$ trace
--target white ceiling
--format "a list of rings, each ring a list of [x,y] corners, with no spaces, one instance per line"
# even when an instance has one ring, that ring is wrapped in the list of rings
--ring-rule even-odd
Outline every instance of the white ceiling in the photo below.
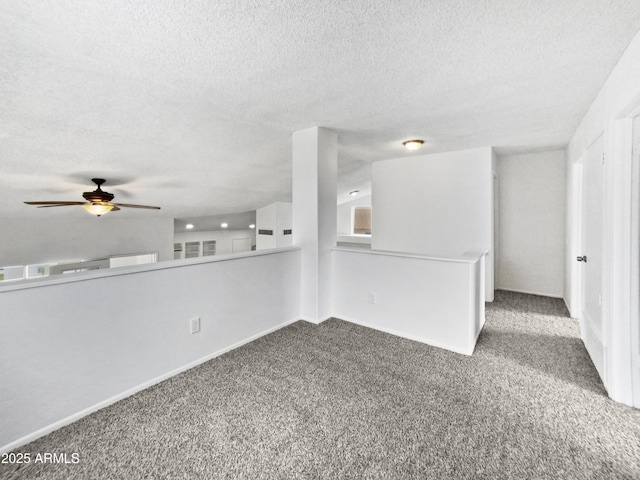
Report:
[[[116,215],[162,215],[182,218],[252,210],[275,201],[290,201],[291,164],[290,139],[293,131],[319,125],[339,133],[339,193],[370,188],[370,162],[404,155],[400,142],[416,136],[427,141],[422,153],[494,145],[503,153],[564,147],[618,59],[640,26],[639,0],[541,0],[323,1],[153,0],[90,2],[83,0],[0,0],[0,216],[68,215],[68,208],[38,209],[21,203],[26,200],[79,200],[94,176],[106,178],[105,189],[117,195],[115,201],[159,205],[162,211],[124,210]]]

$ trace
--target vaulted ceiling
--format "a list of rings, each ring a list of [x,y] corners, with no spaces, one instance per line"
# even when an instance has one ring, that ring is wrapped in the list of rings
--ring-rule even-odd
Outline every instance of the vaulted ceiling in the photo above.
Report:
[[[105,189],[117,195],[115,201],[161,205],[161,212],[124,210],[117,215],[159,215],[189,217],[252,210],[275,201],[291,200],[291,133],[318,124],[339,134],[339,194],[369,187],[371,161],[407,155],[400,142],[414,136],[427,141],[422,153],[493,145],[503,154],[564,147],[615,64],[640,26],[640,3],[636,0],[422,0],[323,1],[153,0],[89,2],[85,0],[0,0],[0,217],[70,215],[66,208],[38,209],[21,203],[26,200],[80,200],[92,177],[106,177]]]

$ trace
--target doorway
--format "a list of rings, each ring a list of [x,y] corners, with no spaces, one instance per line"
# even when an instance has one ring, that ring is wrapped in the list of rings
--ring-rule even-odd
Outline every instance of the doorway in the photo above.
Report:
[[[238,238],[236,239],[232,239],[232,252],[235,253],[240,252],[251,251],[251,238]]]

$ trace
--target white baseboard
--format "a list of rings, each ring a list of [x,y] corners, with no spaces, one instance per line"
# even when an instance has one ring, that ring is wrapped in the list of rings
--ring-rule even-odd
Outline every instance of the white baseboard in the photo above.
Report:
[[[475,337],[471,351],[468,355],[471,356],[475,350],[475,347],[477,344],[478,339],[483,329],[486,322],[486,318],[483,318],[479,329]]]
[[[310,318],[302,316],[298,319],[317,325],[318,325],[333,317],[333,315],[329,315],[318,320],[314,320]]]
[[[518,293],[529,294],[533,295],[549,297],[554,298],[564,299],[562,295],[540,292],[525,290],[508,288],[506,287],[497,287],[497,290],[501,290]]]
[[[603,335],[598,333],[586,319],[586,318],[580,319],[580,326],[581,338],[588,353],[606,389],[608,390],[607,382],[604,373],[605,352],[605,348],[602,336]]]
[[[38,430],[22,437],[4,446],[0,447],[0,454],[5,453],[20,447],[74,422],[82,418],[117,402],[174,376],[197,366],[223,354],[240,347],[261,337],[285,327],[300,320],[298,317],[270,328],[196,360],[125,391],[119,394],[109,398]]]
[[[573,314],[568,302],[567,303],[567,299],[564,297],[562,297],[563,300],[566,308],[569,313],[569,316],[572,318],[577,319],[578,317],[578,316]]]
[[[471,356],[473,352],[472,348],[470,352],[468,349],[461,349],[437,342],[418,336],[409,334],[384,327],[381,327],[376,325],[339,315],[333,315],[333,317],[347,322],[352,323],[400,337],[415,341],[463,355]]]

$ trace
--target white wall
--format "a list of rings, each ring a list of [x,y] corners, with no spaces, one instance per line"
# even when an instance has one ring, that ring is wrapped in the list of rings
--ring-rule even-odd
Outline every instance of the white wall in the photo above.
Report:
[[[293,233],[285,235],[284,230],[292,230],[293,226],[292,211],[292,202],[277,202],[277,247],[287,247],[293,245],[292,234]]]
[[[353,234],[352,227],[352,211],[355,206],[371,206],[371,195],[363,195],[347,202],[341,204],[337,206],[337,235],[349,235]]]
[[[491,146],[476,149],[415,156],[376,162],[372,165],[372,248],[378,250],[415,253],[429,255],[458,256],[468,251],[490,250],[486,265],[486,297],[489,302],[493,299],[493,155]]]
[[[566,181],[565,177],[566,161],[566,150],[555,150],[545,152],[503,156],[498,159],[498,173],[500,185],[499,198],[499,237],[498,242],[500,246],[498,262],[500,266],[497,279],[497,288],[562,298],[564,285],[564,246]]]
[[[11,265],[23,265],[41,263],[53,263],[74,260],[90,260],[104,258],[112,255],[153,252],[159,252],[159,261],[173,260],[173,219],[161,217],[125,218],[116,216],[121,212],[112,213],[98,218],[89,215],[81,209],[78,215],[60,216],[62,215],[48,216],[44,215],[40,218],[5,218],[0,220],[2,227],[2,245],[0,249],[0,266]]]
[[[574,242],[576,235],[574,222],[575,216],[579,213],[576,205],[572,201],[574,182],[574,164],[579,161],[586,150],[605,130],[613,119],[621,115],[622,111],[640,96],[640,86],[637,81],[640,76],[640,32],[634,38],[603,86],[578,127],[567,147],[567,206],[566,227],[567,234],[566,255],[566,264],[565,300],[572,314],[576,314],[579,310],[579,305],[575,303],[577,282],[577,272],[575,258],[579,253]]]
[[[0,287],[0,366],[0,451],[14,447],[151,384],[233,346],[300,317],[300,250],[290,249],[274,253],[251,252],[235,259],[213,257],[96,272],[44,281],[27,288]],[[190,335],[189,319],[200,316],[202,332]]]
[[[208,231],[183,232],[175,233],[173,242],[183,244],[188,241],[199,241],[216,240],[216,255],[233,253],[232,250],[233,239],[251,238],[251,245],[256,245],[256,237],[255,230],[250,229],[244,230],[230,230]],[[182,254],[184,259],[184,244]]]
[[[260,208],[256,210],[256,246],[257,250],[276,248],[277,224],[277,207],[276,203],[274,203]],[[260,234],[259,230],[272,230],[273,235]]]
[[[632,369],[634,358],[640,356],[640,341],[631,335],[638,322],[637,311],[631,311],[631,305],[637,304],[638,292],[632,286],[637,276],[637,268],[632,265],[632,225],[637,219],[637,209],[632,209],[633,181],[637,182],[637,172],[633,173],[631,149],[633,116],[640,115],[640,32],[633,39],[606,81],[575,132],[567,148],[567,208],[566,227],[567,235],[565,261],[565,300],[573,316],[581,317],[580,287],[580,270],[575,258],[580,255],[579,226],[580,207],[576,193],[579,182],[577,164],[594,141],[603,134],[605,147],[602,231],[602,341],[581,318],[581,334],[586,347],[595,363],[603,363],[603,382],[613,400],[640,407],[640,398],[633,398],[632,384],[640,382],[640,368]]]
[[[439,259],[361,250],[348,250],[339,248],[333,251],[333,309],[336,317],[467,355],[472,353],[484,321],[484,296],[482,290],[482,260],[478,260],[478,254],[458,259]],[[375,303],[371,302],[370,294],[375,296]]]
[[[289,202],[276,202],[256,210],[256,245],[258,250],[291,246],[292,244],[292,234],[285,235],[283,230],[292,230],[292,204]],[[273,235],[260,234],[258,230],[272,230]]]
[[[293,244],[302,247],[301,296],[301,317],[316,324],[332,316],[331,298],[332,292],[331,274],[332,264],[331,249],[336,243],[337,153],[338,136],[329,130],[319,127],[314,127],[294,132],[292,136],[292,154]]]

